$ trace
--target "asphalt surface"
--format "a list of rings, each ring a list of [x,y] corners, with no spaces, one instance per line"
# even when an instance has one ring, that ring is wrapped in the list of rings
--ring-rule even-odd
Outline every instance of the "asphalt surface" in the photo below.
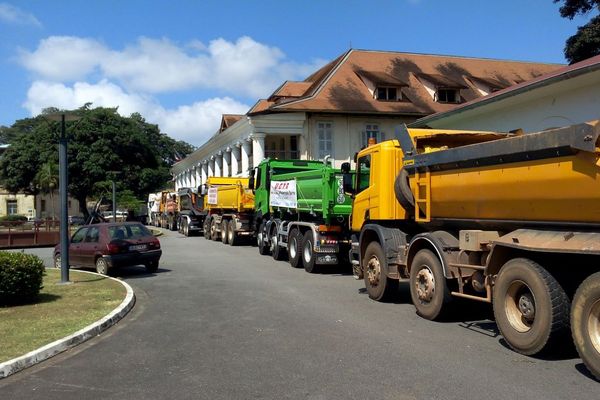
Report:
[[[168,231],[161,239],[164,254],[157,274],[146,274],[143,267],[124,268],[113,274],[126,280],[135,289],[137,301],[133,311],[123,320],[103,334],[68,352],[0,381],[0,399],[388,399],[599,399],[600,385],[590,377],[578,358],[571,351],[553,359],[538,359],[519,355],[506,347],[489,317],[489,307],[461,302],[463,309],[446,322],[430,322],[417,317],[405,287],[393,303],[378,303],[369,299],[363,289],[363,284],[341,270],[313,276],[259,254],[254,246],[231,247],[199,237],[187,238]],[[33,250],[50,262],[51,249]]]

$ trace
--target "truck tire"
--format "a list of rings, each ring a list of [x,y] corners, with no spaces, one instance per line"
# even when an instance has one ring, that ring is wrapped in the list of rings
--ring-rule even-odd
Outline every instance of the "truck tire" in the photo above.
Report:
[[[265,221],[263,220],[260,225],[257,234],[257,242],[259,254],[263,255],[267,255],[269,251],[269,244],[265,243],[264,236],[265,225]]]
[[[367,247],[363,259],[363,266],[365,287],[370,298],[376,301],[383,301],[393,296],[398,290],[398,281],[387,278],[387,263],[384,252],[381,246],[378,242],[370,242]]]
[[[305,232],[302,243],[302,261],[305,271],[309,273],[319,273],[319,267],[316,263],[316,256],[314,250],[314,239],[312,230],[309,229]]]
[[[217,224],[215,219],[213,219],[211,220],[210,231],[210,239],[213,241],[217,241],[219,238],[217,228]]]
[[[223,244],[228,244],[228,220],[224,219],[223,218],[221,225],[221,240]]]
[[[435,320],[440,318],[447,309],[447,305],[452,299],[442,267],[440,260],[430,249],[422,249],[416,253],[411,263],[410,276],[410,291],[412,300],[418,315],[429,320]]]
[[[410,216],[414,215],[415,207],[414,196],[410,187],[409,177],[408,173],[403,167],[395,179],[394,185],[394,189],[396,198],[400,204],[407,212]]]
[[[211,219],[210,217],[206,217],[204,222],[203,225],[203,235],[205,239],[209,240],[210,238],[210,233]]]
[[[302,251],[302,244],[303,238],[299,230],[294,227],[290,232],[288,238],[288,254],[290,265],[294,268],[303,268]]]
[[[183,225],[182,229],[184,236],[188,237],[192,235],[191,234],[189,228],[189,224],[187,220],[186,220],[181,224]]]
[[[239,241],[239,237],[236,230],[236,224],[234,220],[233,219],[229,221],[229,224],[227,232],[228,236],[228,242],[230,246],[235,246],[237,245]]]
[[[573,341],[578,352],[588,370],[600,381],[600,271],[585,279],[577,290],[573,300],[571,311],[571,326]]]
[[[560,284],[542,267],[534,261],[524,258],[517,258],[509,261],[501,268],[494,286],[493,305],[495,319],[499,330],[510,347],[523,355],[534,355],[549,351],[556,345],[563,342],[568,337],[570,304],[568,298]]]
[[[278,261],[285,260],[286,250],[280,246],[279,245],[279,237],[277,233],[278,230],[276,225],[274,223],[274,227],[270,236],[271,240],[271,253],[274,260]]]

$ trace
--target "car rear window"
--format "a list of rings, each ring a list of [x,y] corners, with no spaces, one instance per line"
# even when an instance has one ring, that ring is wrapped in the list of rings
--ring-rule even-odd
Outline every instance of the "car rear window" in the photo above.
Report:
[[[133,224],[131,225],[117,225],[108,227],[108,232],[111,239],[131,239],[143,237],[148,236],[152,236],[151,232],[141,224]]]

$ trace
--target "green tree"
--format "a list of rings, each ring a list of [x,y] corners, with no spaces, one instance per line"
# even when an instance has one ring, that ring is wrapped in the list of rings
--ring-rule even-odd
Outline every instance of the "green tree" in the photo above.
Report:
[[[55,219],[54,196],[54,192],[57,187],[58,189],[59,179],[59,169],[57,164],[51,161],[48,161],[41,166],[34,179],[34,183],[36,187],[42,193],[46,194],[50,194],[51,207],[52,211],[52,219]]]
[[[87,104],[76,111],[63,111],[76,114],[80,117],[79,121],[67,122],[68,149],[69,195],[79,201],[81,212],[87,217],[86,203],[89,196],[97,195],[102,190],[97,183],[116,179],[118,191],[129,190],[138,198],[144,198],[147,193],[159,190],[171,181],[170,167],[177,158],[188,154],[194,149],[191,145],[177,141],[160,132],[157,125],[147,123],[140,114],[134,114],[129,117],[123,117],[118,114],[116,108],[92,108]],[[23,191],[27,193],[36,194],[41,190],[34,185],[35,178],[42,165],[48,162],[58,163],[58,139],[60,124],[49,120],[43,115],[18,121],[11,127],[16,132],[10,146],[0,160],[0,174],[4,187],[11,192]]]
[[[571,64],[594,56],[600,54],[600,15],[595,15],[587,24],[578,27],[577,31],[574,35],[567,39],[564,50],[565,57]],[[554,3],[563,3],[559,10],[562,17],[572,19],[578,15],[584,15],[600,11],[600,0],[554,0]]]

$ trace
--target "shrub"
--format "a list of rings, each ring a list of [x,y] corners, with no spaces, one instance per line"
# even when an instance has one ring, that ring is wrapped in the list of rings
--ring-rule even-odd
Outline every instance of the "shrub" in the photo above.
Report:
[[[45,273],[45,269],[42,260],[37,256],[23,253],[0,251],[0,305],[21,304],[34,301],[42,288],[43,277]]]
[[[27,221],[27,217],[23,215],[18,215],[13,214],[13,215],[0,216],[0,225],[3,226],[18,226],[23,224]]]

